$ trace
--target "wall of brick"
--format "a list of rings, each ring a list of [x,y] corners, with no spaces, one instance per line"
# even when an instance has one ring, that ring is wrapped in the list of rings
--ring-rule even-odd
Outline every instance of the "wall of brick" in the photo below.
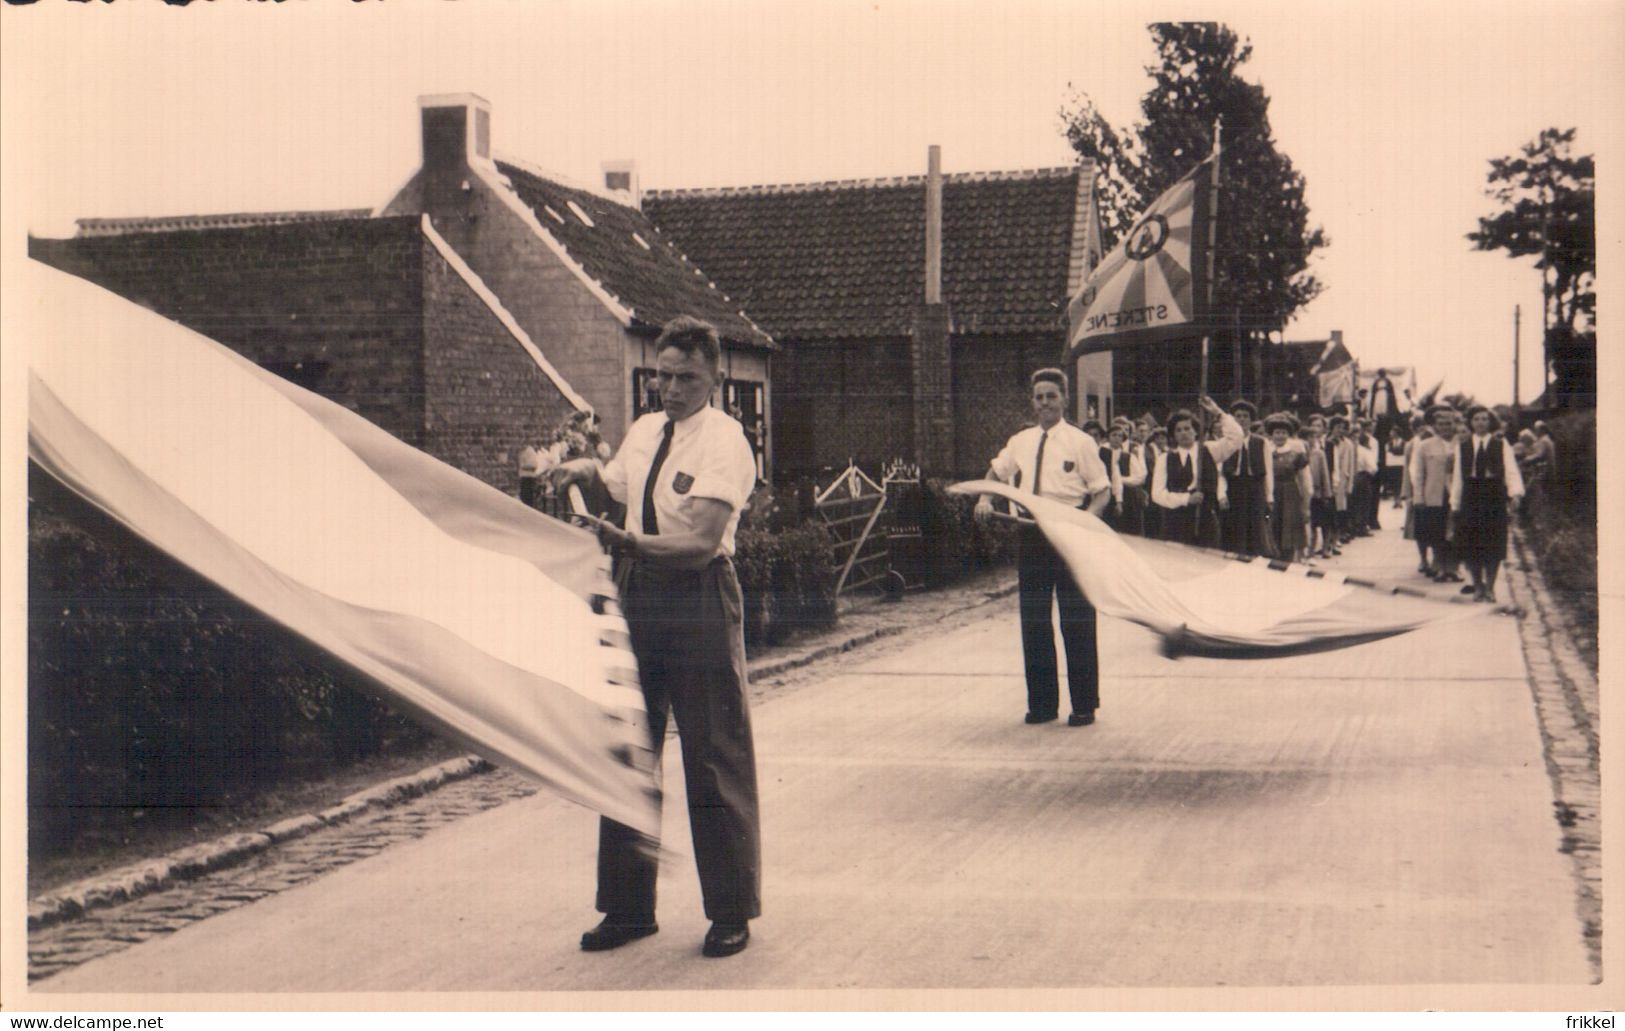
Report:
[[[1013,433],[1034,421],[1030,405],[1029,376],[1036,368],[1060,367],[1059,354],[1064,342],[1060,333],[1028,336],[969,337],[955,339],[953,364],[955,424],[957,431],[957,476],[978,477],[986,473],[987,466]]]
[[[350,408],[409,444],[423,446],[423,318],[421,281],[424,243],[416,218],[346,220],[275,226],[153,233],[64,240],[30,239],[31,256],[97,283],[200,332]]]
[[[779,478],[807,475],[826,467],[843,468],[850,457],[875,476],[891,458],[912,457],[914,429],[910,343],[905,337],[887,339],[788,341],[773,361],[774,396],[770,422],[773,439],[775,475]]]
[[[513,495],[518,491],[517,452],[552,429],[575,409],[507,329],[434,247],[423,248],[422,285],[424,309],[424,449],[437,458]]]
[[[436,169],[422,170],[385,209],[389,215],[429,213],[436,230],[502,302],[564,379],[594,407],[610,445],[617,447],[630,420],[629,391],[632,365],[627,355],[638,340],[483,179],[465,168],[461,172]]]

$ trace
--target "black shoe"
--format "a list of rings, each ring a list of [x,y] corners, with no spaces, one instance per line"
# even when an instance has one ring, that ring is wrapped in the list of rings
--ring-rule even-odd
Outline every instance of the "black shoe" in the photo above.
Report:
[[[1085,712],[1074,712],[1069,715],[1068,722],[1068,726],[1075,727],[1091,725],[1095,722],[1095,714],[1092,710]]]
[[[1477,594],[1479,589],[1470,584],[1467,584],[1460,588],[1459,593],[1464,595],[1469,594]]]
[[[617,948],[632,941],[655,934],[659,926],[652,920],[631,920],[610,914],[595,928],[582,935],[580,946],[583,951],[605,951]]]
[[[1029,712],[1025,715],[1024,721],[1028,724],[1039,724],[1053,721],[1058,718],[1056,714],[1042,715]]]
[[[707,957],[722,957],[735,954],[746,948],[749,940],[748,923],[729,923],[715,922],[706,935],[702,949],[702,954]]]

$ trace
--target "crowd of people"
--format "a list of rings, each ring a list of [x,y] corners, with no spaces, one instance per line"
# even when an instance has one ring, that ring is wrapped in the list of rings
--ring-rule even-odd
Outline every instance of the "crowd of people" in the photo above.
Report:
[[[1120,416],[1108,426],[1092,420],[1081,427],[1095,442],[1111,481],[1111,499],[1103,517],[1116,531],[1308,564],[1341,554],[1342,547],[1381,528],[1380,511],[1383,497],[1404,511],[1404,535],[1417,543],[1420,574],[1439,582],[1463,583],[1463,567],[1472,580],[1460,589],[1478,601],[1494,602],[1497,575],[1506,550],[1507,518],[1521,509],[1526,483],[1543,483],[1551,476],[1556,448],[1544,423],[1537,423],[1510,442],[1495,412],[1476,404],[1463,413],[1443,404],[1413,413],[1392,412],[1379,419],[1353,411],[1270,414],[1262,419],[1251,401],[1237,399],[1226,412],[1205,398],[1202,412],[1176,411],[1160,424],[1150,413],[1135,420]]]

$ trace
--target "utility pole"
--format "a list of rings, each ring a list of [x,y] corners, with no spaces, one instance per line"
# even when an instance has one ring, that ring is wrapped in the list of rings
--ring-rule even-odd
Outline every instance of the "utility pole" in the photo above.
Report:
[[[1520,411],[1520,384],[1519,380],[1521,345],[1521,305],[1515,304],[1514,311],[1514,349],[1513,372],[1513,409],[1515,417]]]
[[[1208,363],[1213,314],[1212,309],[1217,260],[1217,218],[1219,209],[1220,169],[1222,157],[1223,116],[1219,115],[1215,121],[1211,157],[1213,161],[1208,231],[1208,246],[1209,252],[1207,273],[1205,321],[1209,324],[1201,340],[1201,357],[1199,394],[1206,397],[1208,390]]]

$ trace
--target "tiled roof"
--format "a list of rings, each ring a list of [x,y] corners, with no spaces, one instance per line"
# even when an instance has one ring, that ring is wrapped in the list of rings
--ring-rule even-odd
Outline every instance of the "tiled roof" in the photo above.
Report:
[[[780,339],[903,335],[911,332],[915,310],[923,298],[925,177],[905,178],[711,190],[659,191],[645,195],[644,210],[665,235],[729,291],[758,324]],[[943,190],[943,293],[956,333],[1046,332],[1064,327],[1068,265],[1073,247],[1079,171],[1072,167],[1012,173],[945,175]]]
[[[677,315],[694,315],[713,323],[725,340],[750,346],[774,348],[771,338],[744,313],[749,310],[674,248],[641,211],[591,191],[567,185],[507,161],[496,162],[522,202],[533,211],[540,225],[551,234],[578,264],[610,294],[632,312],[633,324],[655,330]]]
[[[344,209],[340,210],[275,212],[117,218],[86,218],[76,220],[78,237],[94,237],[209,229],[233,228],[366,218],[371,214],[370,209]]]

